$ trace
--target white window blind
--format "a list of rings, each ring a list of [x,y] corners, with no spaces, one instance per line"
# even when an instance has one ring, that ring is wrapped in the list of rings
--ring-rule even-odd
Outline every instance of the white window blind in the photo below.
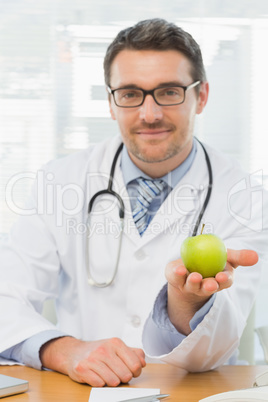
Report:
[[[4,237],[17,217],[16,208],[10,208],[10,204],[20,207],[24,204],[36,170],[47,161],[85,147],[117,133],[117,124],[110,119],[103,77],[102,62],[107,46],[120,29],[144,18],[161,17],[174,22],[190,32],[200,44],[210,84],[210,97],[205,112],[197,119],[196,134],[199,138],[239,160],[244,167],[252,173],[257,172],[266,184],[268,171],[267,147],[268,143],[267,102],[268,84],[267,76],[268,66],[267,38],[268,34],[268,0],[244,1],[171,0],[167,5],[165,0],[144,1],[138,0],[134,2],[101,0],[0,0],[0,223],[0,233]],[[258,325],[268,324],[265,312],[261,308],[262,300],[258,308]],[[268,284],[268,275],[264,280],[260,296],[264,297]],[[5,199],[7,187],[9,191],[9,199]]]

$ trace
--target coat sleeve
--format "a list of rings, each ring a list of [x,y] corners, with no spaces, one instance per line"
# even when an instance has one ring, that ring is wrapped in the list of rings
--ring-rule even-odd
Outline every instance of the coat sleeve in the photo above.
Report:
[[[235,272],[235,280],[231,288],[221,291],[217,293],[213,304],[209,311],[193,331],[186,337],[182,341],[178,346],[168,353],[160,355],[153,348],[154,342],[151,342],[149,349],[144,342],[146,355],[151,359],[157,359],[177,366],[191,372],[199,372],[214,369],[223,364],[227,363],[237,349],[249,314],[256,298],[261,278],[261,266],[266,264],[262,256],[258,263],[252,267],[238,267]],[[152,333],[151,322],[153,320],[148,319],[144,327],[143,340],[147,339],[146,332]],[[237,239],[233,239],[232,244],[233,248],[250,248],[245,244]],[[170,335],[162,339],[167,349],[170,342]],[[257,248],[251,243],[252,249]]]
[[[215,232],[224,240],[227,248],[236,249],[251,249],[256,251],[260,257],[257,264],[251,267],[239,267],[235,270],[234,283],[230,288],[217,293],[212,307],[195,329],[176,347],[168,353],[160,354],[150,348],[149,353],[145,350],[150,359],[157,359],[177,366],[191,372],[200,372],[214,369],[228,362],[236,352],[249,315],[257,296],[261,280],[261,270],[267,267],[268,221],[268,205],[267,192],[257,185],[252,187],[248,177],[246,186],[241,186],[242,180],[237,179],[237,192],[233,191],[236,185],[232,183],[228,190],[224,186],[224,182],[218,179],[213,190],[212,200],[205,217],[206,221],[211,223]],[[146,333],[149,329],[149,319],[144,325],[143,339],[146,339]],[[259,194],[254,193],[259,190]],[[164,344],[167,339],[163,339]]]
[[[13,227],[11,231],[9,240],[1,246],[0,259],[0,309],[1,313],[0,322],[0,352],[5,350],[40,332],[48,330],[55,329],[55,326],[48,321],[41,315],[43,306],[43,302],[47,299],[56,297],[58,286],[58,276],[60,269],[60,264],[57,252],[56,242],[44,221],[42,213],[38,213],[37,196],[36,198],[37,190],[34,186],[31,196],[26,205],[24,212]]]

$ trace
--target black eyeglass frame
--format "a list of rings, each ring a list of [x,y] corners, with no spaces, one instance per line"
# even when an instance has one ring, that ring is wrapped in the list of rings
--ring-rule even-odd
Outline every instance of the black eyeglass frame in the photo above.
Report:
[[[147,95],[151,95],[156,103],[160,106],[170,106],[179,105],[183,103],[184,103],[186,96],[186,91],[195,87],[201,83],[200,79],[187,86],[178,85],[166,86],[162,86],[155,88],[151,90],[145,90],[141,88],[131,87],[122,87],[114,89],[111,89],[111,87],[107,86],[107,90],[113,97],[116,106],[123,108],[133,108],[141,106],[144,102],[145,99]],[[123,89],[133,89],[142,91],[143,95],[143,99],[142,100],[138,105],[132,106],[126,106],[118,105],[115,98],[115,92]],[[163,104],[158,102],[155,96],[155,91],[162,88],[182,88],[184,91],[184,96],[182,101],[178,103],[167,104]]]

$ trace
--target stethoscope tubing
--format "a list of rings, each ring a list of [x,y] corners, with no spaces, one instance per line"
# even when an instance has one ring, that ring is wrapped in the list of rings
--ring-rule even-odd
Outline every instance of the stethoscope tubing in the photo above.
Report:
[[[115,168],[118,158],[121,152],[123,147],[123,143],[121,143],[117,150],[113,160],[111,168],[109,177],[109,181],[107,189],[102,190],[96,193],[91,199],[89,203],[88,210],[88,214],[90,214],[92,210],[95,199],[99,196],[106,194],[112,195],[112,196],[116,197],[120,205],[119,212],[120,219],[124,219],[125,214],[125,210],[124,203],[120,195],[117,193],[112,189],[114,176]]]
[[[196,236],[198,228],[203,217],[211,197],[211,195],[213,184],[213,176],[211,164],[209,156],[204,146],[201,141],[199,141],[196,137],[196,139],[202,147],[204,152],[207,166],[208,170],[209,180],[208,189],[205,200],[195,224],[193,232],[192,231],[192,236]]]

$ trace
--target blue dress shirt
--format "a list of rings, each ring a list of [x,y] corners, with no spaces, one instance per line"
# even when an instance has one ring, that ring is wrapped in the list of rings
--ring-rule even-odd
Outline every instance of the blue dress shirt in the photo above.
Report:
[[[157,211],[168,195],[172,190],[175,187],[190,168],[194,160],[196,153],[196,143],[194,140],[192,149],[188,157],[184,160],[182,164],[175,169],[164,176],[160,178],[165,184],[163,191],[157,196],[153,200],[149,206],[147,214],[148,214],[148,223],[152,220]],[[138,184],[136,179],[140,177],[147,179],[153,179],[147,175],[143,172],[134,164],[130,158],[126,147],[123,147],[122,153],[121,166],[124,182],[128,191],[132,211],[135,209],[136,201],[138,194]]]

